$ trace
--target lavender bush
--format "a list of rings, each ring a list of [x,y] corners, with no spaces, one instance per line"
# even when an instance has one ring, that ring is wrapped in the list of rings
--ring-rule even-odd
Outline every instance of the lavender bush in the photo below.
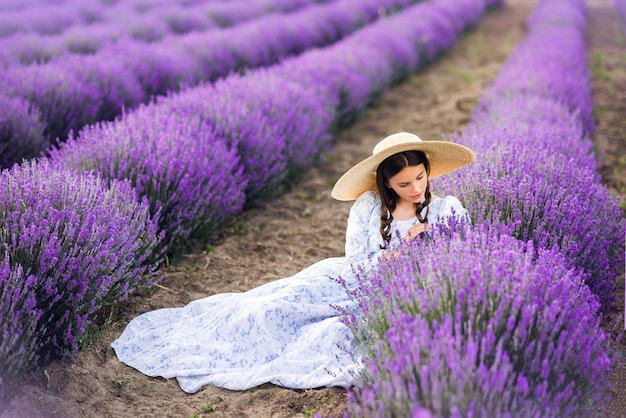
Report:
[[[206,4],[199,4],[189,9],[194,10],[198,13],[209,17],[215,26],[222,27],[228,27],[254,20],[264,15],[273,13],[278,14],[292,13],[299,10],[319,4],[331,3],[338,0],[241,0],[237,1],[213,2]]]
[[[570,107],[570,111],[577,112],[586,133],[592,133],[594,129],[592,110],[593,106],[590,99],[591,89],[585,46],[580,20],[580,13],[567,13],[571,10],[579,11],[574,2],[557,1],[548,8],[542,6],[550,2],[540,2],[541,5],[531,17],[534,23],[523,41],[517,46],[488,90],[481,99],[480,106],[487,109],[497,108],[498,98],[515,96],[520,93],[529,93],[549,98],[554,98]],[[552,13],[558,13],[559,19],[552,21],[546,17],[542,19],[539,13],[547,8]],[[545,48],[545,44],[558,45],[558,48]],[[573,15],[569,23],[563,20],[569,15]]]
[[[569,159],[553,152],[549,145],[526,144],[525,140],[529,135],[546,140],[553,139],[544,131],[538,128],[527,132],[503,131],[480,131],[472,136],[463,136],[463,144],[468,144],[470,138],[488,138],[499,143],[490,148],[480,147],[478,163],[464,171],[463,186],[456,188],[456,194],[466,205],[474,222],[479,223],[485,222],[523,241],[532,240],[538,247],[560,250],[571,264],[585,270],[589,275],[587,283],[607,307],[614,297],[615,278],[623,267],[624,257],[623,248],[624,224],[619,207],[599,180],[598,174],[592,169],[578,165],[575,159]],[[448,185],[445,190],[453,188]]]
[[[202,86],[161,100],[156,104],[167,113],[196,115],[214,127],[216,134],[224,138],[236,148],[241,160],[245,182],[246,205],[252,205],[265,198],[276,195],[289,181],[295,181],[303,170],[315,163],[320,154],[326,150],[331,138],[328,131],[334,116],[332,108],[318,98],[315,92],[265,70],[260,69],[243,77],[235,75],[219,81],[212,86]]]
[[[536,245],[548,248],[559,248],[572,264],[589,272],[588,285],[600,298],[605,308],[612,302],[615,279],[622,270],[624,259],[623,233],[626,228],[618,204],[600,181],[589,135],[594,131],[588,71],[584,44],[581,33],[584,28],[584,2],[541,2],[529,19],[530,32],[517,48],[482,100],[472,122],[455,140],[474,148],[480,160],[464,174],[463,179],[442,179],[445,189],[457,195],[465,202],[476,222],[489,222],[523,240],[532,239]],[[557,45],[547,50],[544,44]]]
[[[431,239],[413,241],[405,245],[400,256],[380,265],[377,273],[361,280],[355,297],[359,304],[358,312],[345,319],[362,345],[366,369],[363,380],[349,395],[349,412],[354,416],[424,416],[451,417],[474,416],[538,416],[545,417],[584,416],[588,407],[603,401],[608,387],[608,374],[611,361],[607,335],[599,328],[598,301],[584,284],[584,274],[571,269],[560,252],[541,250],[506,235],[499,236],[477,228],[464,230],[461,234],[435,233]]]
[[[32,323],[10,323],[19,315],[37,319],[36,330],[32,336],[35,341],[24,341],[24,347],[31,346],[44,362],[53,357],[69,357],[74,353],[91,315],[103,306],[125,298],[135,290],[152,285],[158,277],[156,271],[159,255],[152,251],[159,242],[155,221],[150,219],[147,206],[138,202],[135,191],[126,183],[112,182],[109,188],[97,176],[76,173],[57,166],[46,160],[32,160],[3,171],[0,175],[0,247],[5,269],[7,260],[11,280],[23,280],[12,285],[13,295],[23,300],[23,304],[10,306],[18,300],[2,300],[8,316],[3,316],[3,329],[21,327],[28,333]],[[0,357],[10,359],[11,353],[3,352]],[[37,301],[33,306],[31,293]]]
[[[38,359],[36,351],[38,347],[36,334],[45,332],[44,328],[38,329],[37,325],[42,315],[42,310],[36,307],[37,303],[33,286],[36,279],[34,276],[25,276],[23,268],[18,265],[12,267],[5,247],[3,251],[4,257],[0,265],[0,400],[6,391],[13,387],[15,380],[20,374],[34,366]]]
[[[202,72],[201,64],[197,57],[182,48],[174,48],[161,42],[151,44],[145,41],[136,40],[113,44],[109,48],[104,48],[97,54],[98,60],[120,62],[138,82],[143,93],[142,101],[149,97],[163,95],[169,92],[179,91],[181,87],[196,85],[208,75]],[[204,46],[209,47],[209,43]]]
[[[0,94],[0,107],[3,111],[0,114],[0,170],[19,162],[23,159],[29,159],[40,155],[50,145],[44,138],[43,132],[44,128],[38,109],[25,100],[18,98],[11,98]]]
[[[68,51],[57,43],[47,41],[47,37],[36,33],[31,34],[16,34],[4,38],[0,38],[0,68],[5,68],[22,64],[42,63],[50,61],[55,56],[60,56]]]
[[[99,106],[98,99],[98,93],[94,87],[82,82],[75,74],[66,70],[60,63],[41,66],[32,66],[25,69],[18,67],[12,67],[6,70],[0,82],[4,84],[2,88],[5,95],[28,101],[39,109],[44,127],[43,133],[46,140],[54,139],[58,137],[65,138],[69,131],[96,121]]]
[[[462,128],[462,135],[456,137],[457,141],[466,140],[479,149],[487,149],[493,146],[508,147],[504,140],[507,135],[515,135],[517,146],[527,148],[535,148],[543,153],[557,154],[572,163],[593,171],[597,170],[598,166],[593,149],[593,144],[583,126],[577,110],[572,111],[567,104],[553,97],[544,97],[534,94],[518,93],[514,97],[497,99],[497,106],[491,107],[487,110],[479,108],[473,112],[471,125]],[[599,180],[599,176],[594,176],[594,180]]]
[[[6,94],[13,97],[22,97],[40,109],[44,125],[44,137],[54,142],[58,139],[65,140],[70,130],[77,130],[82,127],[100,120],[110,120],[121,112],[123,108],[136,106],[143,100],[144,96],[137,79],[117,61],[111,60],[101,61],[94,56],[84,57],[69,57],[46,64],[26,67],[11,67],[5,71],[3,83]]]
[[[57,150],[51,150],[51,159],[63,166],[89,171],[93,170],[106,180],[128,180],[140,197],[147,199],[151,215],[158,218],[159,229],[165,232],[166,236],[161,245],[173,256],[188,248],[190,239],[200,237],[210,240],[231,215],[240,211],[243,204],[246,181],[243,177],[235,147],[230,146],[215,129],[193,114],[173,114],[163,107],[144,107],[118,121],[86,127],[76,138],[72,137]]]
[[[392,80],[392,71],[388,63],[381,56],[380,51],[363,45],[356,45],[351,42],[347,42],[325,49],[310,51],[297,58],[287,60],[273,69],[279,75],[316,91],[319,101],[336,110],[334,119],[330,125],[330,131],[336,131],[352,123],[390,84]]]

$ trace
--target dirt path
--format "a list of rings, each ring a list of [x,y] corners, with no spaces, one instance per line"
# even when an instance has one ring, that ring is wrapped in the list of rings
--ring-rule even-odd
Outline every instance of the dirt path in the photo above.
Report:
[[[353,164],[370,154],[374,144],[384,135],[403,130],[418,133],[423,139],[438,139],[457,130],[467,121],[474,102],[482,93],[484,84],[496,75],[512,49],[523,38],[523,23],[535,2],[528,0],[509,0],[505,7],[490,14],[477,28],[466,35],[451,52],[427,70],[410,78],[384,95],[359,121],[338,136],[335,148],[324,165],[309,171],[300,185],[279,199],[242,217],[232,230],[233,234],[215,246],[211,254],[190,254],[181,262],[167,269],[165,279],[155,291],[140,302],[139,311],[182,306],[190,301],[216,293],[244,291],[269,281],[289,276],[320,259],[343,254],[346,220],[351,203],[333,201],[330,196],[331,184]],[[180,391],[175,380],[149,378],[118,362],[109,344],[121,333],[125,322],[136,314],[129,311],[120,316],[98,342],[79,354],[74,364],[53,364],[30,375],[0,417],[73,417],[154,416],[183,417],[200,416],[223,417],[307,417],[315,410],[325,416],[340,416],[345,406],[345,392],[337,388],[296,391],[284,389],[269,384],[240,393],[208,386],[193,396]],[[620,138],[608,133],[599,146],[613,154],[612,144]],[[614,326],[619,328],[619,310],[615,310]],[[615,134],[624,137],[624,120]],[[210,404],[214,412],[204,413],[202,408]]]
[[[626,121],[624,117],[626,113],[626,34],[622,22],[613,9],[613,0],[588,0],[589,8],[589,21],[586,35],[593,87],[592,94],[597,130],[594,136],[594,147],[600,162],[600,170],[603,180],[613,195],[622,198],[622,208],[626,209]],[[615,371],[610,378],[612,385],[612,401],[600,409],[599,415],[605,417],[626,418],[626,338],[622,337],[620,343],[615,345],[619,356]],[[617,304],[605,315],[603,327],[616,338],[624,332],[624,275],[621,276],[616,290]]]

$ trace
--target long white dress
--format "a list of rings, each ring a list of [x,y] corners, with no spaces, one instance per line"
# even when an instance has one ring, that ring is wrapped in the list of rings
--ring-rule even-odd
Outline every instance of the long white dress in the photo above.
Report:
[[[350,353],[353,349],[351,333],[341,321],[337,307],[352,309],[354,305],[343,286],[332,278],[341,277],[349,287],[357,285],[354,268],[358,266],[366,271],[377,265],[382,239],[379,231],[380,213],[380,199],[375,192],[366,192],[357,199],[350,212],[346,234],[345,256],[321,260],[290,277],[274,281],[245,292],[218,294],[194,301],[181,308],[166,308],[145,313],[133,319],[112,345],[120,361],[147,375],[176,378],[183,392],[194,393],[209,384],[233,390],[244,390],[267,382],[293,389],[348,385],[358,374],[362,366],[357,358]],[[433,225],[445,223],[449,216],[468,217],[467,212],[455,197],[436,198],[430,205],[428,220]],[[406,221],[393,223],[392,228],[404,231],[417,222],[417,217]],[[391,247],[399,245],[401,240],[392,233]]]

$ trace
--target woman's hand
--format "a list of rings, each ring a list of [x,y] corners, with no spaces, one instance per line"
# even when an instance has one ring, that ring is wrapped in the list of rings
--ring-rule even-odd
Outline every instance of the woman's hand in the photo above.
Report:
[[[431,230],[432,226],[430,224],[426,223],[418,223],[409,229],[406,234],[404,238],[407,241],[415,238],[421,234]]]
[[[406,241],[413,239],[422,234],[431,230],[432,226],[426,223],[418,223],[409,229],[406,234],[404,238]],[[392,250],[388,251],[384,254],[387,259],[389,259],[394,256],[400,254],[400,250]]]

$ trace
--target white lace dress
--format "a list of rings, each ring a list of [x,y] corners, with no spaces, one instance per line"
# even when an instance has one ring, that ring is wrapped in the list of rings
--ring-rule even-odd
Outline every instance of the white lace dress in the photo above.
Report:
[[[350,287],[356,284],[352,266],[370,269],[376,265],[382,242],[379,230],[380,198],[373,192],[366,192],[357,199],[350,212],[346,234],[346,256],[324,259],[289,277],[271,282],[243,293],[227,293],[214,295],[194,301],[181,308],[166,308],[145,313],[133,319],[112,345],[120,361],[147,375],[176,378],[182,390],[191,394],[210,384],[234,390],[243,390],[268,382],[294,389],[349,385],[362,366],[348,352],[353,348],[349,330],[340,320],[336,305],[350,310],[353,304],[343,287],[331,278],[342,277]],[[455,197],[436,198],[430,205],[429,222],[434,225],[447,221],[448,216],[467,217],[467,212]],[[416,223],[418,219],[414,218],[391,227],[404,229]],[[397,246],[401,241],[394,235],[390,245]]]

